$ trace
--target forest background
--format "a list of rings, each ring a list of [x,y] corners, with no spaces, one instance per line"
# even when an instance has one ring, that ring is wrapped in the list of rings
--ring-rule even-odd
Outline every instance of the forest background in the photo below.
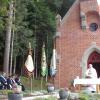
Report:
[[[24,65],[28,52],[28,43],[31,42],[33,58],[34,62],[35,70],[35,77],[36,77],[40,76],[41,62],[41,51],[43,43],[45,43],[46,52],[47,60],[48,65],[50,65],[50,60],[52,55],[53,43],[53,38],[56,32],[56,15],[59,14],[60,14],[62,18],[63,18],[66,13],[75,0],[13,0],[13,6],[12,4],[12,0],[0,0],[0,71],[6,70],[7,72],[11,71],[11,73],[23,73],[23,69]],[[6,56],[8,55],[9,57]]]

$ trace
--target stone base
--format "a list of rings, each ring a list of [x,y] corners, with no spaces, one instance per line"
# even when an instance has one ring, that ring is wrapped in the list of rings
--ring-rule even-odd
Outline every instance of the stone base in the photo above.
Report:
[[[12,94],[8,94],[8,100],[22,100],[23,96],[22,94],[16,93],[10,93]]]

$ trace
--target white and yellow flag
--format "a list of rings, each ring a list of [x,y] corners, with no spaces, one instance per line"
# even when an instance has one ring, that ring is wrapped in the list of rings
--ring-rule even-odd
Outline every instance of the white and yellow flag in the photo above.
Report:
[[[25,62],[25,71],[27,75],[28,73],[28,76],[31,76],[34,70],[34,66],[32,56],[32,50],[31,52],[32,48],[31,50],[31,44],[29,42],[29,53],[27,58]]]
[[[55,76],[57,70],[56,65],[56,49],[54,47],[53,52],[51,61],[50,68],[50,74],[51,76]]]
[[[41,74],[43,77],[47,75],[47,67],[46,56],[45,49],[45,45],[43,43],[42,51],[41,64]]]
[[[33,72],[34,68],[33,60],[31,55],[29,54],[26,60],[25,65],[26,69],[30,72]]]

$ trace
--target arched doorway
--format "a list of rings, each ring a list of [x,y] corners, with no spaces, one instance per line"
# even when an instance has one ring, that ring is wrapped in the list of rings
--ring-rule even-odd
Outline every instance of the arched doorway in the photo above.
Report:
[[[88,64],[90,64],[91,63],[96,70],[97,72],[98,77],[100,77],[100,53],[99,53],[95,51],[91,53],[88,59]]]

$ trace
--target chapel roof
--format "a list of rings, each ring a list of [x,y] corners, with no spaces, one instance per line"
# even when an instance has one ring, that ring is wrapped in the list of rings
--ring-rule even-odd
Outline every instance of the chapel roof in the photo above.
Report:
[[[81,2],[79,1],[90,1],[92,0],[75,0],[75,1],[72,6],[72,8],[71,6],[68,12],[67,12],[63,18],[62,17],[61,24],[62,24],[66,21],[64,20],[68,20],[67,19],[73,10],[76,6],[77,5]],[[97,1],[99,8],[99,13],[100,11],[100,0],[93,0],[93,1]]]

